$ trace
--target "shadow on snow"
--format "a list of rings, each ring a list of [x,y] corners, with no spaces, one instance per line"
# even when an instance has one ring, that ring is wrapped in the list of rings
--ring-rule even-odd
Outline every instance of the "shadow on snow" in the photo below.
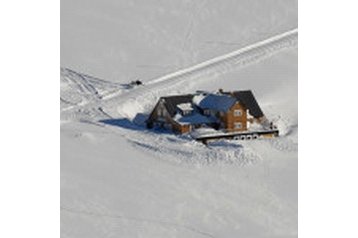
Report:
[[[132,121],[127,118],[108,119],[100,120],[99,122],[112,126],[120,127],[125,129],[137,131],[148,132],[152,132],[158,134],[173,134],[173,132],[169,130],[163,128],[159,128],[147,129],[145,121],[148,117],[148,115],[139,113],[139,115],[138,113]]]

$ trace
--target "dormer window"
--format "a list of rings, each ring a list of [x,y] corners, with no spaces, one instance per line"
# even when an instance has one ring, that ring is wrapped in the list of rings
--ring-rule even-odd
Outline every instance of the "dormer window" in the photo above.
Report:
[[[179,110],[179,111],[183,116],[190,115],[193,111],[194,110],[191,103],[181,103],[183,104],[178,104],[177,107]]]
[[[206,109],[203,111],[204,115],[210,115],[210,110],[208,109]]]
[[[192,110],[184,110],[183,112],[182,110],[182,115],[185,115],[183,116],[188,115],[192,113]]]

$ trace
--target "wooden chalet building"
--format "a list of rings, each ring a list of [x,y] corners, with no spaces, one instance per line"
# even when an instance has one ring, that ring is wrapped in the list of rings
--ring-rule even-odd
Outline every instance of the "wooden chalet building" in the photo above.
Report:
[[[211,93],[201,92],[194,94],[181,95],[161,97],[150,114],[146,122],[148,128],[159,127],[166,128],[178,133],[186,133],[198,128],[205,126],[223,130],[230,132],[241,131],[246,131],[248,128],[248,124],[256,121],[263,121],[265,117],[254,96],[250,90],[244,91],[223,92],[221,89],[216,93]]]

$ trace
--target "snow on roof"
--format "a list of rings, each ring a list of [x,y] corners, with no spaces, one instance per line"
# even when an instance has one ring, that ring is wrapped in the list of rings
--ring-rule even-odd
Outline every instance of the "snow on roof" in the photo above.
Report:
[[[165,102],[165,104],[164,104],[168,111],[171,117],[173,117],[175,114],[177,110],[177,107],[175,107],[179,104],[186,103],[191,103],[193,96],[194,95],[189,94],[187,95],[177,95],[171,96],[161,97]]]
[[[193,101],[196,105],[203,109],[213,109],[219,111],[225,111],[229,110],[232,105],[236,102],[236,99],[228,95],[218,94],[211,94],[203,95],[205,94],[200,94],[195,96],[194,95]]]
[[[178,104],[177,106],[180,110],[185,111],[192,111],[193,109],[192,104],[190,103],[180,103],[182,104]]]
[[[189,115],[183,116],[179,113],[176,114],[173,119],[179,123],[180,124],[199,124],[212,123],[217,121],[217,119],[213,117],[209,116],[206,116],[196,112],[194,112]]]

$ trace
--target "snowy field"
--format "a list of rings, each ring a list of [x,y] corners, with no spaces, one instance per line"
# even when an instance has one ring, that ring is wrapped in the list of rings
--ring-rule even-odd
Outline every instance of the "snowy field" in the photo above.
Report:
[[[61,66],[101,77],[111,81],[122,82],[138,79],[149,80],[160,76],[233,51],[245,46],[295,28],[297,27],[297,0],[197,0],[193,1],[189,0],[61,0]]]
[[[208,1],[71,1],[61,1],[61,204],[61,237],[297,237],[297,29],[297,1],[272,0]],[[266,116],[278,125],[282,136],[273,140],[239,141],[222,141],[212,142],[207,146],[191,140],[188,136],[177,136],[164,131],[148,131],[142,126],[143,119],[160,96],[204,90],[216,90],[220,88],[227,90],[252,89]],[[145,82],[143,86],[129,88],[126,83],[139,78]]]

